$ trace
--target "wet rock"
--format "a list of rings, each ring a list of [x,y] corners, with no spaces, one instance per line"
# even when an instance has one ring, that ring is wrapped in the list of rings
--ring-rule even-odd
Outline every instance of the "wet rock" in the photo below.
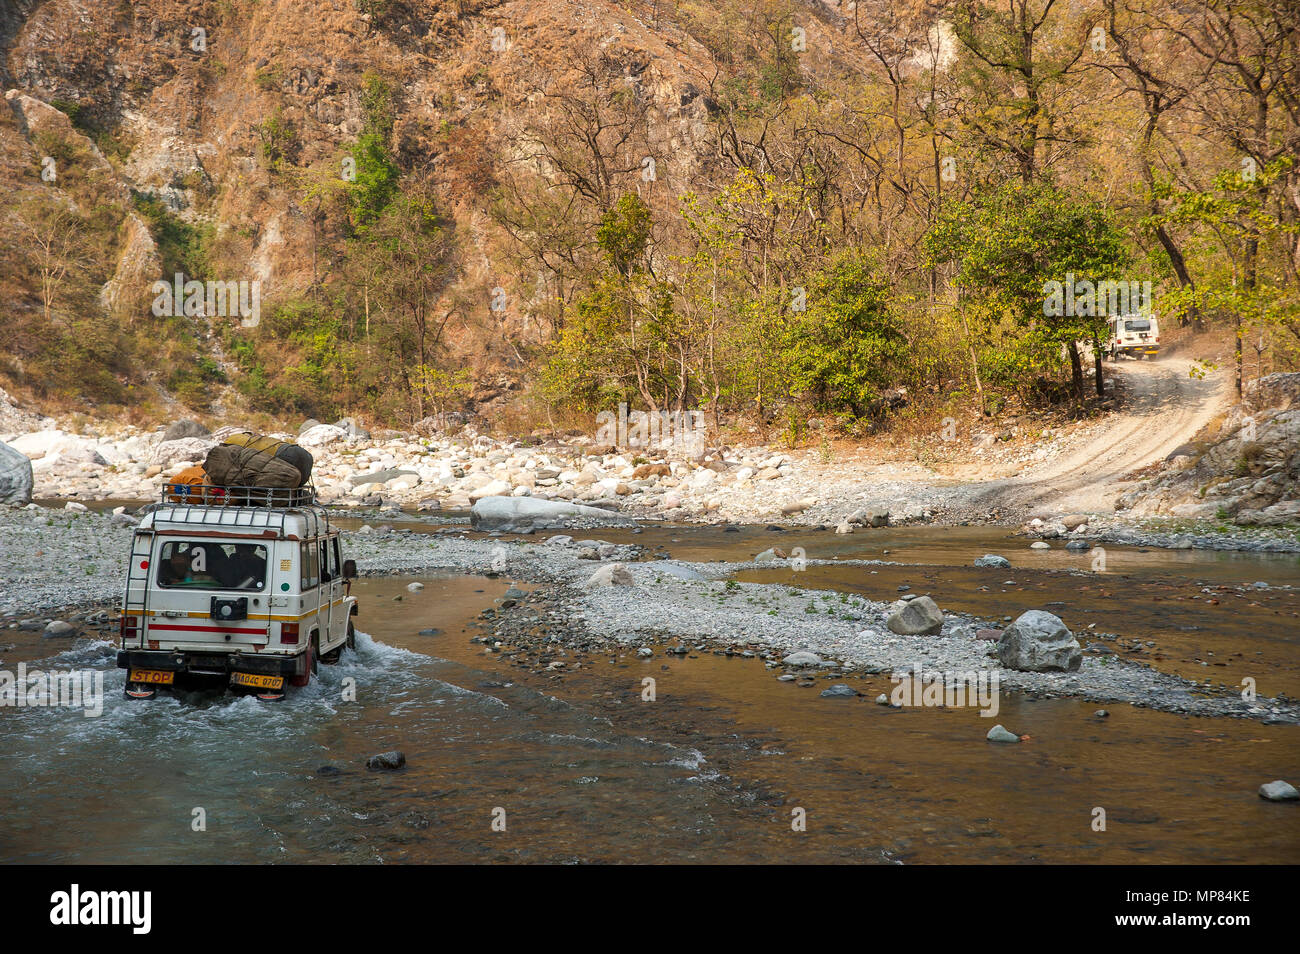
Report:
[[[907,601],[901,600],[893,604],[886,622],[887,627],[893,632],[902,635],[933,635],[941,631],[944,615],[933,599],[927,596],[921,596]]]
[[[319,777],[336,777],[343,774],[342,770],[336,766],[330,765],[323,765],[317,769],[315,774]]]
[[[1109,712],[1104,709],[1099,709],[1095,711],[1094,715],[1099,718],[1109,718]]]
[[[49,638],[70,637],[75,633],[76,629],[72,624],[62,620],[52,620],[44,627],[43,638]]]
[[[1030,546],[1031,549],[1042,550],[1050,549],[1050,544],[1040,540],[1033,542]]]
[[[1062,620],[1050,613],[1040,610],[1028,610],[1005,629],[997,645],[998,660],[1006,667],[1029,672],[1076,671],[1081,666],[1082,652],[1078,642]]]
[[[802,650],[787,655],[782,661],[783,665],[800,667],[801,666],[817,666],[821,665],[823,661],[819,655],[810,651]]]
[[[887,693],[880,693],[875,700],[876,705],[885,706],[890,705],[890,699]]]
[[[974,561],[974,566],[979,567],[1010,568],[1011,564],[1007,559],[999,555],[991,554],[986,554]]]
[[[773,547],[763,551],[754,557],[754,562],[758,563],[763,562],[769,562],[786,559],[786,555],[784,551],[779,548]]]
[[[785,673],[777,677],[777,681],[787,682],[791,682],[798,678],[794,675],[789,673]]]
[[[1300,800],[1300,791],[1284,780],[1276,780],[1260,786],[1258,793],[1261,798],[1272,801],[1289,801]]]
[[[367,767],[372,770],[394,770],[402,768],[406,763],[405,755],[400,751],[394,750],[371,756],[367,761]]]
[[[418,635],[425,636],[435,636],[441,634],[441,630],[437,628],[427,628],[429,629],[420,630]]]
[[[644,659],[653,657],[653,650],[647,647],[642,647],[637,650],[637,656]]]
[[[1004,728],[1001,724],[992,727],[986,735],[988,741],[999,743],[1018,743],[1020,740],[1018,736]]]
[[[424,588],[424,584],[417,582],[413,582],[407,585],[408,592],[414,593],[422,591]]]
[[[821,697],[826,698],[856,698],[857,692],[849,686],[845,684],[836,684],[824,690],[820,693]]]
[[[1066,545],[1066,550],[1074,552],[1080,552],[1090,550],[1090,544],[1085,541],[1079,540],[1071,540]]]

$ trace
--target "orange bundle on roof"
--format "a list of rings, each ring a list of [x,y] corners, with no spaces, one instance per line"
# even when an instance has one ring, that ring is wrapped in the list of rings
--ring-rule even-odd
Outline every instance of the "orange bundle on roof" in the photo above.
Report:
[[[205,486],[207,482],[207,475],[202,465],[197,464],[185,468],[169,479],[165,488],[169,500],[174,503],[200,503],[205,502]]]

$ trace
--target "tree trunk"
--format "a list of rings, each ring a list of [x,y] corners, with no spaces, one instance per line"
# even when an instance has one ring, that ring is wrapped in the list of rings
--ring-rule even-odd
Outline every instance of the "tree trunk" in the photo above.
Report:
[[[1105,399],[1105,391],[1103,373],[1102,344],[1095,333],[1092,338],[1093,344],[1093,350],[1095,373],[1095,387],[1097,395],[1100,399]]]
[[[1081,357],[1077,344],[1074,340],[1070,340],[1067,344],[1071,365],[1073,389],[1076,401],[1082,402],[1084,398],[1084,389]]]

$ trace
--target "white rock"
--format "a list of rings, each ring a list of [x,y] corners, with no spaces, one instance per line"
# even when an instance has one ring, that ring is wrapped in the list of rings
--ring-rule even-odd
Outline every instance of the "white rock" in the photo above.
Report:
[[[625,565],[621,563],[612,563],[600,567],[584,584],[587,589],[616,585],[623,586],[633,585],[632,575]]]

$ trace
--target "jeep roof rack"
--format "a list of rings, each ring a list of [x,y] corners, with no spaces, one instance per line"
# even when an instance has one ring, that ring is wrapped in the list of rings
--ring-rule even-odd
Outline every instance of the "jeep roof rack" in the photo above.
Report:
[[[164,504],[183,504],[208,507],[261,507],[288,509],[316,505],[316,490],[311,484],[298,488],[280,488],[245,486],[226,486],[168,482],[163,484],[158,501]]]
[[[330,532],[331,528],[327,512],[316,501],[316,490],[310,485],[300,488],[277,488],[166,483],[152,512],[155,520],[175,524],[276,531],[278,536],[284,537],[288,517],[296,515],[304,519],[307,531],[311,536]]]

